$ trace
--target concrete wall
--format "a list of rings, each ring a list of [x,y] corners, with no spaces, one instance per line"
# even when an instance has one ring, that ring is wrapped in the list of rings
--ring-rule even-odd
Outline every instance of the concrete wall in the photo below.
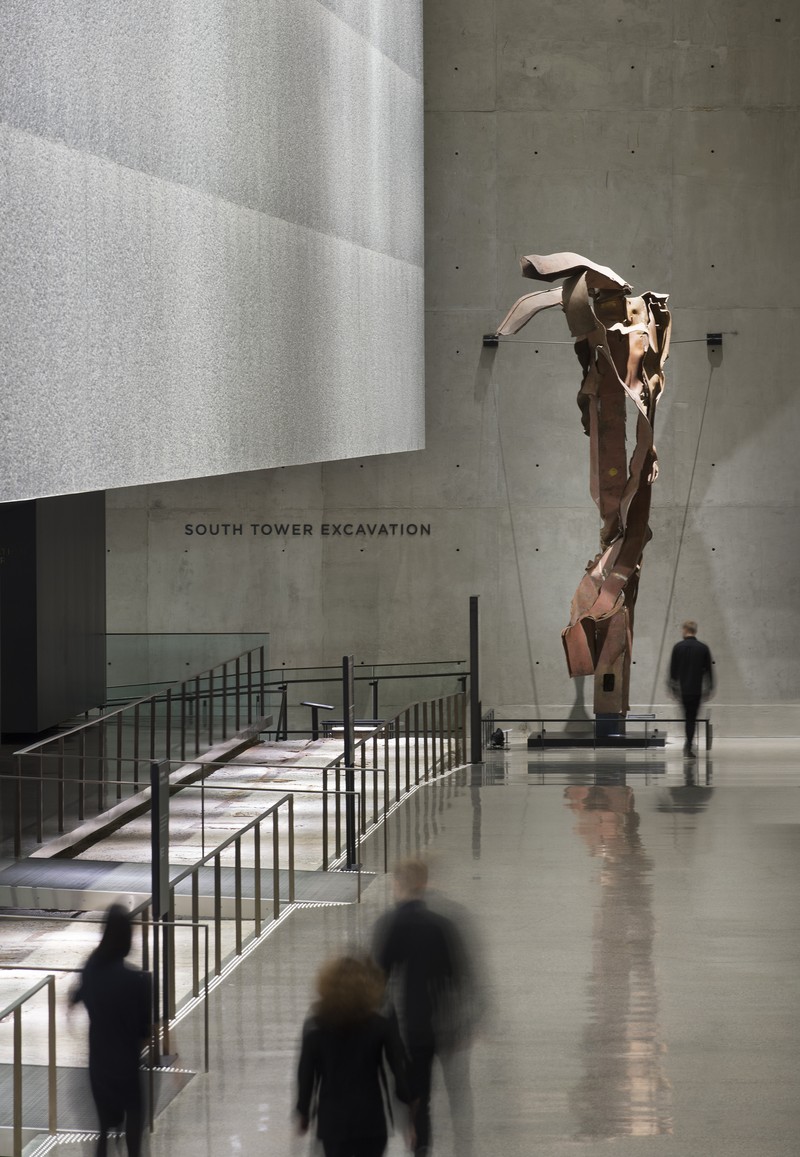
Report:
[[[421,1],[408,0],[139,0],[131,5],[109,0],[7,0],[0,11],[0,157],[2,161],[0,356],[3,366],[0,501],[416,448],[423,444],[423,350]]]
[[[467,654],[467,595],[482,596],[484,702],[512,712],[563,712],[590,690],[567,679],[560,639],[575,586],[597,548],[598,520],[588,493],[588,449],[574,401],[580,374],[561,314],[544,314],[518,336],[532,342],[485,351],[480,343],[519,294],[536,287],[518,277],[521,254],[573,249],[611,266],[639,288],[671,293],[675,340],[656,431],[661,464],[637,612],[632,691],[635,707],[665,709],[665,666],[682,618],[695,617],[716,658],[719,687],[715,711],[721,733],[800,733],[798,475],[793,466],[800,434],[800,407],[794,369],[798,313],[794,282],[800,254],[798,128],[800,10],[742,0],[672,1],[441,0],[425,7],[426,158],[427,446],[421,452],[117,493],[110,513],[112,620],[117,629],[181,629],[198,616],[218,629],[270,629],[274,662],[333,662],[350,649],[365,660],[449,658]],[[430,537],[381,538],[310,535],[185,536],[184,523],[430,523]],[[712,365],[704,340],[709,331],[725,333],[721,360]]]

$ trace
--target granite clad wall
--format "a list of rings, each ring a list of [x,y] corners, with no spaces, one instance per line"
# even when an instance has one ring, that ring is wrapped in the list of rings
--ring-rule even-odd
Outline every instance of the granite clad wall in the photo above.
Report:
[[[0,12],[0,147],[3,187],[0,355],[4,381],[0,499],[9,500],[418,448],[423,444],[421,6],[417,0],[373,0],[368,6],[343,0],[142,0],[132,5],[100,0],[7,0]]]
[[[427,434],[425,451],[116,493],[110,515],[112,615],[118,629],[181,629],[201,615],[220,629],[271,629],[275,662],[335,662],[348,650],[367,661],[448,658],[467,654],[467,596],[482,596],[484,701],[513,712],[561,713],[590,690],[567,679],[559,635],[582,568],[597,548],[598,521],[588,494],[588,448],[574,400],[580,377],[562,316],[545,314],[519,335],[530,342],[483,352],[480,340],[525,288],[516,261],[522,253],[575,249],[617,269],[638,287],[671,293],[676,337],[656,433],[661,463],[638,609],[632,694],[636,707],[665,709],[665,665],[683,617],[696,617],[716,657],[719,689],[714,711],[722,734],[800,734],[798,475],[792,467],[800,440],[800,406],[794,369],[798,308],[794,285],[800,257],[798,127],[800,9],[741,0],[618,0],[602,5],[589,0],[443,0],[425,7],[426,171]],[[361,540],[320,536],[186,537],[186,522],[275,522],[428,521],[431,536]],[[709,359],[704,338],[708,331],[725,333],[721,360]]]

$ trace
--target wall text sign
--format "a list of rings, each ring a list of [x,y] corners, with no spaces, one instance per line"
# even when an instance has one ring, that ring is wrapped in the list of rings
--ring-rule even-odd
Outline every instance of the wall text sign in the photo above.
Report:
[[[284,523],[184,523],[184,536],[245,536],[268,537],[299,537],[318,536],[366,537],[431,536],[431,523],[360,523],[351,522],[314,524],[288,522]]]

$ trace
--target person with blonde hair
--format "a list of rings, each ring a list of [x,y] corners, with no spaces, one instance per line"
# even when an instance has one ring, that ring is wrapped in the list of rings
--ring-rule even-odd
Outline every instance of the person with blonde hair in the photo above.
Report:
[[[323,1146],[325,1157],[379,1157],[386,1149],[388,1134],[386,1113],[388,1098],[384,1068],[384,1059],[393,1073],[397,1098],[407,1104],[411,1101],[406,1058],[395,1020],[380,1015],[386,979],[376,964],[367,958],[344,956],[328,961],[318,973],[316,985],[318,997],[303,1028],[300,1057],[298,1066],[296,1115],[300,1134],[308,1132],[316,1102],[317,1134]]]

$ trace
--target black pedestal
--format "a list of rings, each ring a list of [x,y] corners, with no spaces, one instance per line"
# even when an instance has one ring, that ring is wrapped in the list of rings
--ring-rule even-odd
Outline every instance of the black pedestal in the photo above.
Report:
[[[625,738],[626,733],[626,720],[624,715],[614,713],[613,714],[596,713],[596,735],[598,740],[615,739]]]

